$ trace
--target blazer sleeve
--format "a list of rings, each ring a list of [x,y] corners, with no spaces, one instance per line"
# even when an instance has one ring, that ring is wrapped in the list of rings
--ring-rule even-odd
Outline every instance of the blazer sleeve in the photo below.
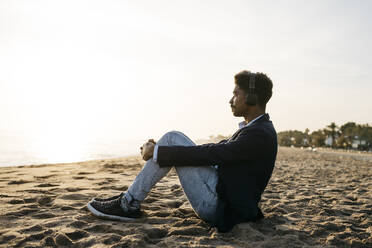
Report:
[[[158,156],[157,161],[160,167],[175,166],[203,166],[218,165],[220,166],[238,164],[242,164],[249,160],[253,160],[260,156],[262,156],[267,148],[268,137],[263,130],[251,129],[253,130],[248,129],[241,132],[234,140],[227,142],[222,142],[215,144],[207,144],[196,146],[158,146]]]

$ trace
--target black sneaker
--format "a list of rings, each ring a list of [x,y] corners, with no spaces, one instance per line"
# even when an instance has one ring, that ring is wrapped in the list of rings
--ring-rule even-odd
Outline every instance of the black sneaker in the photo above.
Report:
[[[135,208],[129,205],[125,197],[117,198],[113,200],[109,201],[92,201],[87,204],[87,207],[91,213],[97,217],[104,219],[112,220],[125,221],[130,221],[142,217],[142,213],[139,208]],[[121,201],[125,205],[123,210],[121,205]]]
[[[99,201],[101,202],[106,201],[110,201],[118,198],[120,199],[123,195],[124,197],[124,192],[123,192],[119,195],[114,196],[107,198],[97,198],[95,197],[91,200],[94,201]]]

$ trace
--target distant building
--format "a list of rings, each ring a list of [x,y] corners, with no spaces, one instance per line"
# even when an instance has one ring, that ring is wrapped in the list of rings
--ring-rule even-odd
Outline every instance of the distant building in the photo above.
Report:
[[[355,136],[352,143],[352,148],[357,149],[360,147],[358,146],[365,146],[367,144],[366,140],[359,140],[359,137],[357,136]]]
[[[325,145],[328,146],[332,146],[332,144],[334,144],[338,138],[338,137],[337,133],[335,136],[335,140],[333,142],[332,136],[327,136],[325,140]]]
[[[328,146],[332,146],[333,142],[333,140],[331,136],[328,136],[325,140],[325,145]]]

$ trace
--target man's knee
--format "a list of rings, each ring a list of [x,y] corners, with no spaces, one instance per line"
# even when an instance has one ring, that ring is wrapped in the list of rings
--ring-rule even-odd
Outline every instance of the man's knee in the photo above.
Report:
[[[159,145],[172,145],[183,144],[183,145],[187,144],[191,145],[194,144],[192,140],[188,138],[185,134],[179,131],[173,130],[164,134],[160,140],[158,142]]]
[[[167,132],[166,135],[173,136],[178,136],[187,137],[185,134],[180,131],[174,130]]]

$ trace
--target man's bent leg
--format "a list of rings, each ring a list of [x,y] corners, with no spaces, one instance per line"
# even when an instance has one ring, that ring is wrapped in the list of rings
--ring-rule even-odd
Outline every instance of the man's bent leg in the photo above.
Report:
[[[217,203],[217,196],[215,188],[218,180],[216,169],[210,166],[211,167],[176,167],[176,171],[178,175],[182,187],[191,205],[199,217],[209,222],[213,221]],[[146,197],[154,185],[164,177],[170,171],[171,167],[162,168],[150,158],[145,164],[143,168],[127,191],[126,197],[129,202],[136,200],[142,202]],[[177,131],[173,131],[165,134],[157,143],[159,145],[176,145],[193,146],[196,144],[183,133]]]
[[[181,185],[192,207],[198,216],[202,219],[209,222],[214,222],[215,218],[215,213],[217,206],[217,199],[216,186],[218,179],[217,172],[215,168],[210,166],[206,167],[176,167],[176,171],[178,175]]]

